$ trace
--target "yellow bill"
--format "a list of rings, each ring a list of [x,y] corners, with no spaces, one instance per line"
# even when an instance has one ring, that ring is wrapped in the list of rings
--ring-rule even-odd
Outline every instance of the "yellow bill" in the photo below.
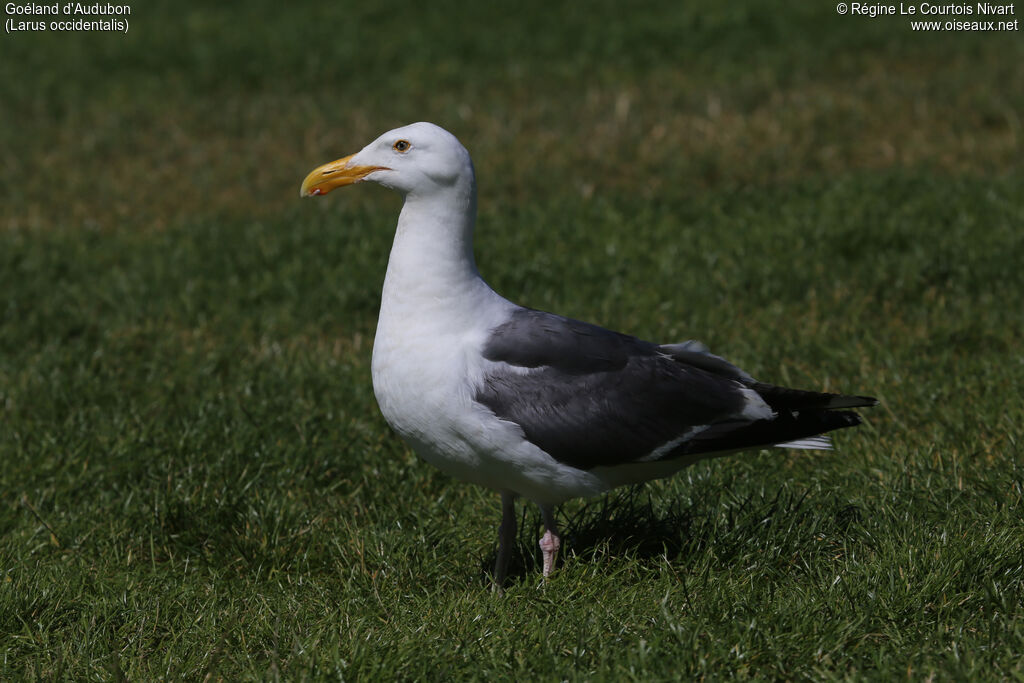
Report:
[[[385,167],[373,166],[349,165],[354,155],[350,155],[343,158],[327,163],[315,169],[307,175],[302,184],[300,191],[300,196],[315,196],[325,194],[336,188],[361,181],[369,174],[379,170],[390,170]]]

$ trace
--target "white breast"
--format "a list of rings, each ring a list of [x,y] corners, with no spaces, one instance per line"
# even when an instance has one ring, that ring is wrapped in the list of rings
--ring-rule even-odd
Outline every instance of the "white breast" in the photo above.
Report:
[[[495,314],[494,300],[501,299],[484,285],[471,295],[479,302],[468,301],[453,307],[450,297],[424,296],[422,289],[394,286],[391,263],[389,269],[373,351],[372,369],[374,392],[383,415],[394,430],[427,461],[458,478],[485,483],[486,468],[481,468],[481,457],[488,457],[476,435],[484,429],[484,417],[473,400],[475,389],[473,359],[478,358],[486,332],[493,324],[490,320]]]

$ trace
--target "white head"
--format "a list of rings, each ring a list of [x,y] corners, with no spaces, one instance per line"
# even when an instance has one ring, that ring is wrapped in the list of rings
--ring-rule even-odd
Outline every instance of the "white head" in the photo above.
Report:
[[[405,195],[429,195],[442,188],[462,186],[462,190],[472,192],[474,177],[472,163],[468,152],[453,134],[431,123],[419,122],[395,129],[383,134],[357,153],[316,168],[305,178],[300,191],[300,196],[313,196],[325,194],[334,188],[367,180],[396,190]]]

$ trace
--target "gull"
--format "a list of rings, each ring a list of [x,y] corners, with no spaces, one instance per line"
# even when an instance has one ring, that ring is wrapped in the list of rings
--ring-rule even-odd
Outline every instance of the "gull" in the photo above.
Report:
[[[741,451],[774,447],[827,450],[832,446],[826,432],[860,424],[861,416],[846,409],[878,404],[875,398],[798,390],[760,382],[695,340],[662,345],[565,317],[520,306],[500,296],[481,278],[472,251],[477,202],[474,168],[469,153],[454,135],[431,123],[419,122],[386,132],[357,153],[313,169],[301,184],[301,196],[317,196],[365,180],[398,191],[404,198],[387,267],[372,355],[372,383],[383,418],[420,457],[453,477],[501,492],[502,514],[493,587],[501,593],[516,534],[515,499],[521,496],[539,506],[545,530],[540,542],[545,579],[554,568],[561,541],[553,510],[567,499],[597,495],[615,487],[666,477],[697,461]]]

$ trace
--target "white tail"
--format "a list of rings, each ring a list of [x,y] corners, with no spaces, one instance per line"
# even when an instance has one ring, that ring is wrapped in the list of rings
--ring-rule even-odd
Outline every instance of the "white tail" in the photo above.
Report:
[[[783,443],[775,444],[775,447],[808,450],[832,450],[833,448],[830,436],[822,435],[805,438]]]

